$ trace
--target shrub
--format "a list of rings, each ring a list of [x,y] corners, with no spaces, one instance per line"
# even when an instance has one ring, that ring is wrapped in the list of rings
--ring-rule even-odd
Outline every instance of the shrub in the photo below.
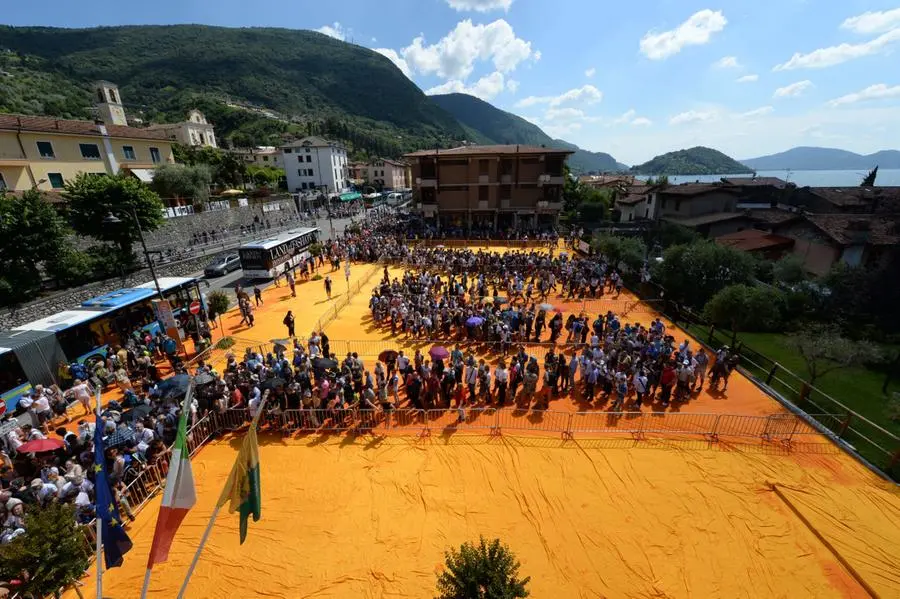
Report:
[[[739,284],[726,287],[714,295],[704,306],[704,317],[714,324],[728,328],[733,331],[761,332],[778,330],[782,327],[786,305],[784,294],[776,289],[764,286],[751,286]]]
[[[437,580],[438,599],[514,599],[530,596],[526,587],[531,577],[520,579],[518,575],[520,564],[510,549],[497,539],[488,542],[482,537],[477,545],[470,543],[463,543],[458,550],[451,549],[445,553],[445,562],[446,570],[440,573]]]
[[[235,340],[231,337],[224,337],[218,341],[215,345],[216,349],[223,350],[228,349],[235,345]]]
[[[322,275],[317,273],[318,274],[313,275],[311,278],[312,281],[319,281],[323,279]]]

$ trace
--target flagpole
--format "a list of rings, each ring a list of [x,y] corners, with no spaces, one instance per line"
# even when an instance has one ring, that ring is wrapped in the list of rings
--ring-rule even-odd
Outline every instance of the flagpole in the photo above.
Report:
[[[96,599],[103,599],[102,580],[103,573],[102,550],[102,521],[95,509],[96,537],[96,562],[97,574]],[[99,424],[99,419],[101,412],[101,398],[102,390],[98,387],[96,394],[96,410],[97,422],[95,426]]]
[[[190,414],[191,404],[194,388],[194,379],[192,376],[190,383],[185,395],[182,406],[182,413],[186,419],[187,414]],[[148,592],[151,578],[152,570],[149,564],[145,574],[140,599],[145,599]],[[151,558],[152,556],[152,546],[151,548]]]
[[[212,513],[208,524],[201,539],[178,594],[177,599],[183,599],[185,593],[196,566],[214,525],[216,519],[221,507],[218,503]],[[251,423],[251,430],[255,430],[258,425],[259,418],[263,412],[270,390],[266,390],[261,401],[258,409]],[[226,480],[226,486],[229,480]]]

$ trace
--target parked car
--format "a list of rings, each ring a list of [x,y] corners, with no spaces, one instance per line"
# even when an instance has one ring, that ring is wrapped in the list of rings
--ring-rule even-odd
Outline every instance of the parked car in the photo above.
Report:
[[[239,255],[235,253],[233,254],[227,254],[219,256],[206,266],[204,273],[206,277],[216,277],[223,276],[228,273],[240,269],[240,264]]]

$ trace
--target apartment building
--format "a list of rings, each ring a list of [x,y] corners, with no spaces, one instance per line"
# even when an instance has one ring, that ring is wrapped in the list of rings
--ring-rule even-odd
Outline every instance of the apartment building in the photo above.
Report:
[[[319,190],[326,193],[341,193],[350,188],[348,161],[346,148],[339,144],[316,136],[310,136],[281,147],[281,156],[287,177],[288,190],[295,193],[311,190]]]
[[[246,149],[244,148],[232,150],[235,153],[240,155],[248,165],[263,167],[283,168],[282,154],[281,149],[273,146],[258,146],[258,147]]]
[[[491,146],[466,146],[452,149],[424,150],[407,154],[403,157],[411,162],[414,196],[424,217],[441,229],[490,229],[499,230],[551,226],[556,225],[562,208],[564,180],[564,166],[571,150],[519,145],[495,145]]]
[[[370,185],[382,190],[398,190],[410,188],[411,176],[409,165],[402,162],[386,159],[379,159],[366,164],[356,165],[357,178],[362,180],[364,185]]]
[[[45,191],[60,190],[80,173],[97,173],[114,175],[122,171],[130,172],[142,180],[149,182],[152,178],[151,170],[160,164],[173,162],[172,143],[165,132],[99,122],[75,120],[64,120],[45,117],[8,114],[0,114],[0,189],[19,191],[35,188]]]

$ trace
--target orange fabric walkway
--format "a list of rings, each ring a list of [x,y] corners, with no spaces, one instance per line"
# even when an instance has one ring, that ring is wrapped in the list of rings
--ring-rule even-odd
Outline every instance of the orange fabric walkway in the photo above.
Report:
[[[862,598],[870,596],[794,512],[767,485],[775,482],[788,500],[882,598],[900,596],[900,498],[895,487],[882,482],[830,445],[807,455],[778,455],[755,445],[730,446],[691,442],[560,441],[556,439],[464,437],[425,440],[363,437],[290,439],[262,436],[262,520],[251,524],[245,546],[238,545],[238,516],[221,512],[186,596],[192,598],[246,597],[417,598],[431,596],[446,547],[483,536],[501,538],[517,553],[534,597],[771,597]],[[239,439],[227,439],[203,449],[194,463],[199,499],[177,535],[168,563],[156,567],[150,597],[174,598],[235,455]],[[104,577],[104,597],[130,599],[139,593],[160,499],[156,497],[129,529],[136,546],[122,566]],[[94,596],[93,579],[85,579],[84,596]]]

